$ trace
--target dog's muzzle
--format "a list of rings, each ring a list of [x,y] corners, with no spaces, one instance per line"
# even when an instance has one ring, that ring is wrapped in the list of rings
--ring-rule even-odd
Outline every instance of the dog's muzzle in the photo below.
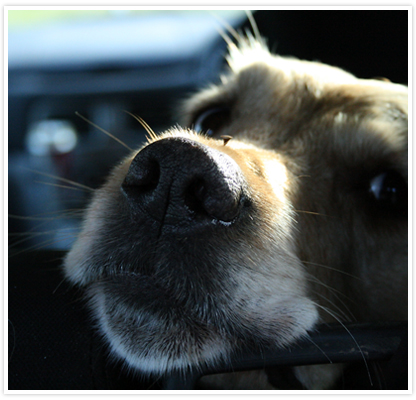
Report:
[[[133,212],[140,213],[145,213],[151,218],[165,225],[172,225],[180,227],[199,226],[216,222],[231,223],[239,216],[244,199],[245,180],[237,163],[229,156],[219,151],[186,138],[165,138],[149,145],[139,152],[132,161],[127,174],[121,187]]]

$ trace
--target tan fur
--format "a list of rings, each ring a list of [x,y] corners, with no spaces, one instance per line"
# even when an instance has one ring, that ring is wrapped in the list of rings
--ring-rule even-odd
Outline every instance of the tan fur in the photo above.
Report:
[[[221,288],[221,313],[237,325],[242,321],[261,333],[263,339],[281,346],[294,341],[320,322],[396,320],[407,318],[407,220],[373,215],[361,201],[365,193],[357,194],[355,183],[365,176],[371,177],[393,167],[407,181],[407,88],[387,82],[359,79],[341,70],[320,64],[273,56],[258,42],[242,42],[241,47],[230,47],[230,73],[222,77],[222,84],[209,88],[187,101],[182,110],[182,125],[190,127],[198,114],[207,109],[225,105],[231,109],[230,117],[213,139],[184,128],[173,129],[157,137],[144,146],[169,138],[183,137],[192,140],[226,155],[238,165],[247,184],[249,196],[257,210],[249,225],[222,230],[217,239],[200,240],[196,234],[178,239],[178,246],[188,246],[190,241],[195,241],[195,253],[184,255],[184,260],[192,260],[198,270],[200,248],[206,247],[203,254],[212,256],[211,262],[226,268],[226,275],[214,279],[212,286]],[[88,288],[97,318],[112,349],[132,367],[160,373],[175,366],[195,365],[204,360],[214,363],[239,345],[217,319],[196,312],[198,324],[209,324],[197,340],[184,334],[183,348],[175,335],[192,330],[190,326],[177,320],[170,322],[159,315],[146,320],[139,311],[112,302],[106,291],[106,280],[116,275],[140,274],[140,266],[134,266],[120,254],[136,252],[134,243],[123,243],[107,228],[117,217],[115,207],[124,201],[118,192],[137,151],[115,168],[105,185],[96,194],[87,212],[83,231],[64,263],[68,279]],[[133,344],[137,336],[127,337],[109,326],[119,317],[118,327],[122,330],[123,319],[135,318],[154,327],[157,332],[180,349],[180,361],[167,357],[142,331],[148,329],[139,322],[128,326],[143,340],[149,340],[149,347],[136,356]],[[301,367],[295,373],[307,388],[330,388],[340,373],[339,367]],[[184,270],[190,265],[170,265],[170,254],[165,254],[161,243],[156,258],[151,254],[155,277],[165,273],[172,281],[177,277],[165,268]],[[215,302],[207,305],[208,314],[215,311]],[[233,138],[225,144],[220,135],[229,135]],[[261,386],[270,388],[263,378]]]

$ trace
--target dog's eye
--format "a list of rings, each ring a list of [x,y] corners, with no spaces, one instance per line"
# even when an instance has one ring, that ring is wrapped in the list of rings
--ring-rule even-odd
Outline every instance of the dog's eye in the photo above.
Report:
[[[374,177],[370,182],[370,192],[379,207],[382,207],[382,211],[392,215],[403,216],[407,215],[407,201],[408,193],[407,184],[401,174],[394,170],[390,170],[382,173]]]
[[[193,126],[195,131],[202,133],[208,136],[215,136],[222,127],[228,122],[230,114],[230,110],[226,107],[218,107],[216,108],[211,108],[206,110],[197,116],[194,120]]]

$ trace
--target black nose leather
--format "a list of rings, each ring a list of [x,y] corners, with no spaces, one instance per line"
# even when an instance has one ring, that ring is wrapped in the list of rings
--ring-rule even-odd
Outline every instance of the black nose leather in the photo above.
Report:
[[[244,180],[241,170],[232,158],[221,152],[189,139],[176,137],[162,139],[147,146],[136,155],[131,164],[122,186],[122,190],[134,211],[145,213],[152,218],[165,224],[180,225],[190,221],[213,221],[232,222],[239,214],[241,207],[244,185]]]

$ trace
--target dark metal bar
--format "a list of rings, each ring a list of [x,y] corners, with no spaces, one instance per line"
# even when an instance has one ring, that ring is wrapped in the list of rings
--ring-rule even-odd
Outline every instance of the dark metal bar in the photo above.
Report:
[[[391,322],[393,323],[369,324],[350,324],[342,326],[338,324],[319,327],[316,331],[311,333],[309,337],[301,340],[286,349],[264,349],[261,353],[246,349],[235,353],[230,362],[223,362],[211,367],[201,367],[197,370],[191,370],[187,373],[179,372],[166,376],[164,388],[168,390],[178,389],[187,390],[192,389],[200,377],[205,375],[246,370],[262,369],[267,367],[286,366],[293,366],[361,361],[382,361],[390,359],[395,353],[402,340],[407,334],[407,322]]]

